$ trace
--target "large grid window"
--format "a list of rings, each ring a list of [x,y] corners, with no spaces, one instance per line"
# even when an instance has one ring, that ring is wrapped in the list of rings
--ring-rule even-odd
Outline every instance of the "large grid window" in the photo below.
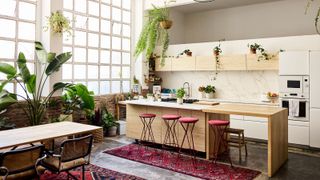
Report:
[[[16,66],[15,62],[18,56],[19,52],[23,52],[25,54],[27,61],[27,65],[32,74],[34,72],[35,63],[34,46],[34,42],[36,38],[36,6],[37,8],[36,0],[0,0],[0,28],[1,26],[0,35],[0,61]],[[23,89],[16,83],[10,83],[6,85],[5,89],[10,92],[14,92],[20,95],[25,96]],[[0,82],[6,79],[6,76],[2,73],[0,73]]]
[[[88,86],[88,89],[94,91],[96,95],[124,92],[129,92],[130,88],[130,82],[131,44],[130,40],[131,34],[131,0],[64,0],[63,11],[65,16],[72,21],[73,34],[72,37],[64,36],[63,45],[63,52],[70,51],[73,53],[73,58],[62,67],[62,77],[63,81],[77,83],[82,83]]]

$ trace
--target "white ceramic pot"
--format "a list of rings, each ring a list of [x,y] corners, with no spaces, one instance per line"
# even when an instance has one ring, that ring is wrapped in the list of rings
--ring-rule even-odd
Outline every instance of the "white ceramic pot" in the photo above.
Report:
[[[207,93],[205,94],[207,99],[213,99],[214,97],[214,93],[210,92],[212,93]]]
[[[198,94],[199,99],[202,99],[206,97],[206,96],[205,92],[199,92],[199,96]]]
[[[179,104],[183,104],[183,98],[177,98],[177,103]]]

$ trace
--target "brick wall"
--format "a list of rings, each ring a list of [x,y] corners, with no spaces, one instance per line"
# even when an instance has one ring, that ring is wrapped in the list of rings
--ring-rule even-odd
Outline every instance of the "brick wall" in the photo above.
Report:
[[[9,122],[16,124],[16,127],[22,127],[29,126],[29,121],[22,108],[24,105],[25,107],[25,103],[26,102],[22,101],[20,102],[10,106],[7,110],[2,116],[4,117],[8,117],[9,118]],[[116,115],[115,104],[115,100],[116,94],[109,94],[111,95],[96,96],[95,98],[96,110],[100,107],[102,103],[106,104],[107,110],[115,116]],[[61,113],[61,110],[60,97],[55,97],[51,100],[56,100],[57,104],[48,108],[44,119],[44,123],[47,123],[50,119],[59,117]],[[81,120],[82,115],[77,112],[73,114],[73,119],[75,122],[88,123],[88,120],[84,119],[85,120]]]

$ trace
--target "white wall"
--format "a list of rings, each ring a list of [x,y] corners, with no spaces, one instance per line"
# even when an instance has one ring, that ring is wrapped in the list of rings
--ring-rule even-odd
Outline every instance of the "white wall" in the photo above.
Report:
[[[246,100],[259,100],[262,93],[265,93],[269,91],[275,92],[279,92],[278,77],[278,71],[232,71],[226,72],[227,71],[218,73],[217,81],[210,81],[216,72],[165,72],[157,73],[157,75],[163,78],[162,87],[169,88],[178,88],[182,87],[183,83],[187,81],[191,84],[192,88],[193,97],[197,97],[197,90],[200,85],[206,85],[211,84],[216,86],[217,90],[217,98],[237,100],[241,101]],[[269,52],[276,52],[280,49],[289,51],[310,50],[320,50],[320,35],[308,35],[306,36],[296,36],[276,38],[269,38],[245,40],[230,41],[222,42],[221,46],[224,54],[243,54],[248,53],[247,44],[256,42],[263,45]],[[171,45],[168,51],[168,55],[173,56],[177,55],[180,52],[185,49],[190,49],[195,56],[200,55],[212,55],[212,48],[218,44],[218,42],[209,42],[207,43],[186,44],[178,45]]]
[[[204,42],[217,41],[221,39],[232,40],[259,38],[275,37],[290,36],[315,34],[314,19],[317,8],[316,6],[312,6],[308,14],[305,14],[306,0],[283,0],[285,1],[280,1],[250,5],[225,9],[212,10],[187,14],[185,14],[184,23],[176,22],[182,19],[174,19],[174,24],[183,25],[180,29],[184,29],[185,38],[180,42],[173,41],[169,44],[193,43],[198,42]],[[180,33],[175,35],[180,36]]]
[[[170,14],[170,18],[173,22],[173,26],[169,29],[169,32],[170,44],[180,44],[185,43],[184,39],[185,39],[185,19],[185,15],[182,13],[175,11],[171,11]]]

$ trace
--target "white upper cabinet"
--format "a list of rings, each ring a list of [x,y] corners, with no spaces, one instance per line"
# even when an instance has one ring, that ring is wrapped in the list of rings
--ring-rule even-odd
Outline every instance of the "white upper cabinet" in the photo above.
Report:
[[[289,52],[281,52],[279,56],[279,74],[282,75],[309,75],[309,51],[291,51],[293,52],[287,51]]]
[[[165,0],[145,0],[145,10],[149,10],[154,8],[153,7],[152,5],[155,5],[157,7],[163,7],[164,5]],[[195,3],[195,1],[191,0],[176,0],[176,2],[171,3],[167,6],[177,6],[189,4]]]
[[[319,69],[320,65],[320,51],[311,51],[310,54],[310,98],[311,108],[320,108],[320,73]]]

